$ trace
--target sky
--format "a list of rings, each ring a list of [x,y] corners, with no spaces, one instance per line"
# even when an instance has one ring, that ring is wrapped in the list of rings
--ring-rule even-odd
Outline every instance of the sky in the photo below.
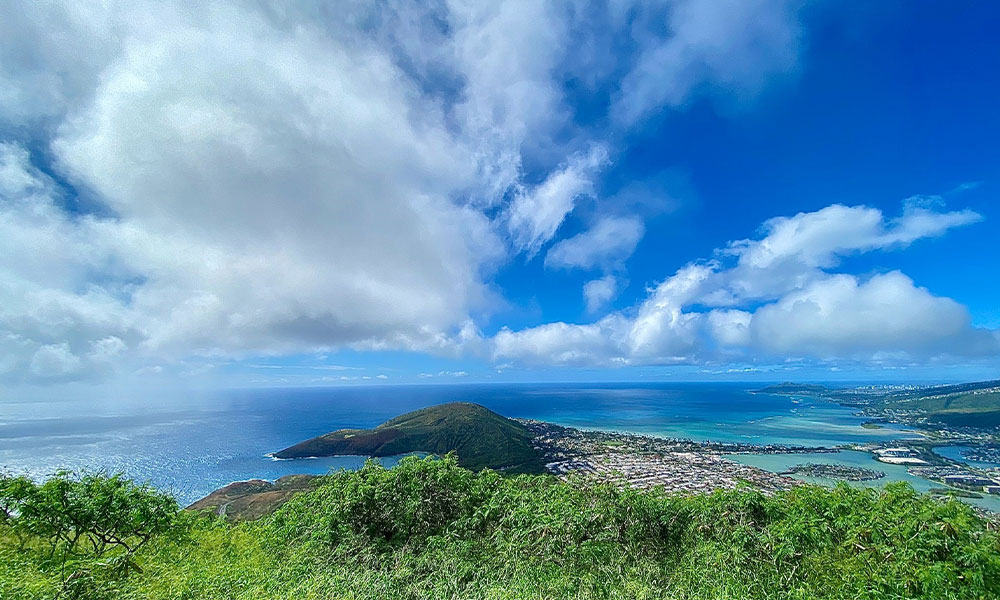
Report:
[[[10,395],[59,395],[84,389],[553,381],[687,381],[696,380],[947,381],[1000,378],[1000,270],[995,249],[1000,218],[999,6],[989,3],[703,0],[576,2],[225,2],[12,2],[0,10],[0,390]]]

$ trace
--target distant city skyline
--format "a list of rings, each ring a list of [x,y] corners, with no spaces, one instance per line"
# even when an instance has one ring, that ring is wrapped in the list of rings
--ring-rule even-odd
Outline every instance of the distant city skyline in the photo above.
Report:
[[[1000,212],[1000,149],[998,7],[989,3],[863,3],[678,0],[660,3],[239,3],[19,3],[5,9],[0,28],[0,387],[9,397],[64,397],[80,390],[441,383],[754,380],[763,381],[938,382],[1000,378]]]

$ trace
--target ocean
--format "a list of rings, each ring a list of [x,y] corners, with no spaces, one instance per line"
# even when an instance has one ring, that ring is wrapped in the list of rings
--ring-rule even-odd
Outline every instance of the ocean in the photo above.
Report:
[[[265,456],[295,443],[338,428],[369,428],[403,412],[445,402],[460,401],[477,402],[505,416],[537,419],[580,428],[615,430],[700,440],[823,446],[915,436],[904,429],[864,429],[852,410],[828,402],[752,393],[760,385],[734,384],[621,384],[432,385],[228,390],[186,397],[160,399],[112,398],[97,401],[7,402],[0,404],[0,468],[41,478],[62,469],[118,471],[172,493],[185,505],[230,482],[252,478],[273,479],[292,473],[324,473],[330,470],[359,468],[364,457],[341,457],[280,461]],[[397,459],[389,458],[382,461],[391,466]]]

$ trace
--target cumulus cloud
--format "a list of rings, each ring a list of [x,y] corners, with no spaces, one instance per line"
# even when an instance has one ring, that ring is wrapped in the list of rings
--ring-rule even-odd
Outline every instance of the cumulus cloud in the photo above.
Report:
[[[926,289],[915,286],[912,280],[897,270],[862,281],[850,275],[835,275],[787,295],[777,302],[762,307],[754,313],[750,321],[751,335],[755,345],[775,354],[790,353],[826,357],[869,357],[876,353],[900,353],[926,356],[945,353],[972,355],[999,351],[991,332],[971,327],[968,311],[954,300],[934,296]]]
[[[72,216],[59,208],[59,190],[30,165],[25,150],[8,144],[3,164],[5,222],[18,233],[3,237],[13,273],[2,280],[9,296],[25,298],[23,308],[4,302],[12,333],[36,341],[57,340],[33,365],[50,364],[55,356],[77,356],[88,337],[113,335],[148,353],[268,353],[353,344],[372,346],[400,342],[407,348],[435,347],[452,331],[459,333],[470,311],[485,308],[491,300],[482,279],[503,255],[502,243],[485,214],[451,201],[450,196],[476,183],[476,165],[461,139],[449,132],[444,112],[381,51],[359,43],[356,32],[345,30],[333,34],[294,11],[279,16],[221,5],[203,12],[156,5],[145,16],[89,13],[98,7],[67,9],[60,24],[70,30],[62,44],[55,42],[46,62],[66,61],[89,37],[118,32],[118,52],[89,54],[99,75],[83,93],[84,79],[65,83],[67,92],[52,92],[46,115],[63,111],[51,145],[59,171],[109,209],[113,217]],[[24,333],[28,318],[49,335]],[[94,31],[91,22],[110,20],[109,31]],[[49,22],[53,15],[39,7],[38,21]],[[28,77],[22,88],[39,83]]]
[[[511,361],[531,365],[546,365],[573,366],[603,364],[617,361],[616,355],[624,323],[620,316],[613,315],[592,324],[580,325],[557,322],[517,331],[504,328],[493,337],[493,355],[495,359]]]
[[[494,340],[496,360],[516,360],[533,363],[576,364],[586,363],[598,365],[703,363],[734,359],[769,360],[795,358],[822,360],[855,359],[903,360],[1000,355],[999,333],[973,326],[967,310],[952,299],[935,296],[898,271],[863,277],[827,271],[845,254],[897,247],[944,233],[948,229],[978,221],[982,217],[970,211],[940,212],[907,205],[901,216],[887,221],[878,209],[835,205],[813,212],[765,222],[762,238],[730,243],[719,259],[690,263],[653,288],[635,310],[613,314],[594,324],[552,323],[519,331],[502,331]]]
[[[452,354],[481,352],[485,343],[474,321],[499,303],[490,280],[497,267],[520,253],[530,258],[558,239],[561,226],[582,199],[594,198],[615,147],[601,132],[575,123],[564,90],[567,76],[624,89],[609,109],[630,123],[679,100],[663,86],[691,91],[705,84],[756,90],[762,79],[787,67],[798,33],[785,6],[756,7],[735,38],[708,3],[680,2],[668,9],[620,4],[577,11],[572,3],[454,3],[312,4],[138,2],[117,6],[89,3],[31,3],[0,20],[0,149],[0,376],[6,381],[66,380],[99,376],[125,363],[131,373],[204,355],[269,355],[329,348],[400,349]],[[623,260],[643,232],[641,221],[597,221],[591,233],[552,252],[552,264],[605,266]],[[605,229],[618,226],[623,239],[602,256],[594,247]],[[582,51],[571,41],[583,37],[595,51]]]
[[[52,377],[57,379],[77,374],[82,367],[82,360],[71,351],[68,343],[64,342],[60,344],[52,344],[41,346],[33,355],[28,369],[32,375],[38,377]]]
[[[887,220],[880,209],[863,206],[832,205],[817,211],[770,219],[760,228],[765,237],[731,242],[720,254],[737,257],[736,267],[720,270],[706,282],[701,299],[705,304],[723,306],[758,300],[773,300],[792,290],[802,288],[818,278],[824,277],[824,269],[835,268],[843,257],[868,251],[904,247],[919,239],[940,236],[950,229],[975,223],[983,217],[971,210],[940,212],[907,201],[900,216]]]
[[[0,376],[13,381],[36,381],[90,378],[103,374],[128,343],[137,341],[141,336],[128,307],[122,300],[128,293],[131,284],[127,271],[116,261],[111,241],[99,234],[100,223],[92,218],[73,218],[58,205],[61,200],[55,182],[31,166],[28,152],[15,144],[0,144],[0,311]],[[91,279],[99,273],[105,280],[99,285]]]

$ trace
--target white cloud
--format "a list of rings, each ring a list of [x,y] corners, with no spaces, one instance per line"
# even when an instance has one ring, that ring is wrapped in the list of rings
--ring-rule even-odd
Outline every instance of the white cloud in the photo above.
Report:
[[[881,211],[873,207],[832,205],[817,211],[770,219],[760,228],[765,235],[760,239],[746,239],[732,242],[720,254],[737,257],[737,263],[733,268],[721,269],[705,282],[699,301],[709,305],[726,306],[757,300],[772,300],[825,277],[824,269],[836,268],[842,257],[874,250],[902,248],[919,239],[940,236],[949,229],[981,221],[981,216],[970,210],[939,212],[916,206],[907,201],[900,217],[886,219]]]
[[[52,344],[41,346],[33,355],[30,363],[29,370],[32,375],[39,378],[45,378],[49,377],[57,379],[76,375],[83,366],[83,361],[71,351],[68,343],[64,342],[59,344]]]
[[[533,155],[550,152],[554,143],[550,133],[566,125],[569,118],[556,72],[557,65],[564,57],[569,30],[565,11],[556,3],[479,2],[464,0],[448,0],[445,19],[454,33],[446,47],[454,60],[454,69],[465,81],[463,98],[454,111],[469,128],[472,153],[479,161],[480,173],[486,184],[484,192],[476,199],[487,205],[495,203],[510,187],[518,183],[522,167],[522,154]],[[426,54],[426,48],[421,45],[420,52]]]
[[[980,221],[981,216],[970,210],[941,213],[907,203],[902,215],[889,221],[885,220],[880,210],[863,206],[850,207],[836,204],[811,213],[800,213],[792,217],[777,217],[764,222],[763,229],[767,234],[763,240],[742,240],[731,244],[729,251],[738,256],[741,265],[754,268],[766,268],[785,261],[793,261],[807,267],[830,267],[836,265],[839,257],[855,252],[861,252],[898,245],[904,246],[918,239],[942,235],[949,229]]]
[[[579,325],[556,322],[515,332],[505,327],[493,337],[493,359],[529,364],[566,366],[604,364],[613,361],[621,342],[623,319],[613,315],[593,324]]]
[[[650,86],[653,77],[690,90],[706,82],[756,90],[761,77],[788,65],[783,54],[755,50],[746,65],[738,52],[712,50],[713,43],[730,48],[733,30],[713,25],[703,6],[683,2],[669,12],[669,28],[642,28],[624,18],[585,21],[586,12],[560,4],[453,2],[431,5],[268,5],[221,2],[196,5],[156,2],[111,6],[91,3],[29,4],[0,20],[0,138],[21,141],[0,145],[0,376],[13,382],[96,377],[124,364],[128,373],[178,365],[202,355],[264,356],[342,348],[414,350],[444,354],[478,353],[485,344],[474,320],[498,305],[490,278],[514,249],[532,256],[558,237],[560,227],[582,199],[595,197],[614,142],[575,123],[563,92],[567,76],[588,76],[592,85],[612,84],[629,72],[620,104],[645,113],[673,100]],[[641,222],[615,221],[631,228],[604,257],[581,238],[554,251],[552,262],[613,266],[625,258],[641,234]],[[754,21],[732,47],[743,50],[786,23],[784,8]],[[612,40],[640,30],[639,55],[605,52]],[[666,44],[698,50],[676,53],[667,71],[658,71],[657,49]],[[581,35],[594,43],[586,52],[573,42]],[[781,33],[775,46],[785,48],[795,40]]]
[[[618,283],[614,275],[609,274],[599,279],[591,280],[584,284],[583,289],[583,293],[586,305],[587,311],[591,313],[597,312],[615,298],[618,292]]]
[[[924,288],[916,287],[911,279],[896,270],[862,282],[850,275],[835,275],[787,295],[775,303],[763,306],[753,314],[750,324],[754,344],[771,353],[828,357],[870,357],[876,353],[901,353],[920,356],[943,354],[971,355],[1000,351],[989,332],[971,327],[968,311],[954,300],[934,296]]]
[[[680,362],[696,348],[701,316],[696,313],[685,312],[683,308],[695,297],[705,279],[711,275],[710,268],[700,265],[689,265],[657,286],[640,306],[635,317],[631,322],[624,350],[625,355],[639,357],[648,362]]]
[[[16,381],[62,380],[75,377],[90,378],[104,374],[129,342],[133,343],[142,336],[122,298],[127,296],[130,284],[114,255],[110,240],[95,234],[96,221],[89,218],[74,219],[57,206],[58,194],[54,182],[31,166],[28,153],[21,147],[11,144],[0,144],[0,336],[7,341],[0,345],[0,378]],[[101,286],[90,280],[95,273],[106,279]]]
[[[207,24],[182,17],[170,27],[134,38],[124,60],[107,67],[92,103],[70,114],[53,145],[58,157],[77,182],[95,191],[123,220],[107,228],[124,229],[123,252],[134,272],[153,275],[134,294],[133,304],[151,320],[147,346],[227,352],[345,344],[398,332],[418,338],[427,330],[446,330],[487,299],[479,271],[502,254],[499,242],[483,214],[452,204],[447,198],[473,174],[433,103],[426,103],[385,56],[325,36],[306,23],[293,40],[262,16],[220,9]]]
[[[577,199],[582,195],[594,195],[594,180],[600,169],[604,167],[608,159],[606,149],[600,146],[593,146],[587,153],[574,156],[563,168],[554,172],[543,182],[534,188],[520,192],[508,209],[507,222],[515,246],[532,256],[554,236],[568,214],[573,211]]]
[[[742,310],[731,309],[727,310],[711,310],[707,315],[710,337],[723,346],[734,347],[748,346],[751,342],[750,327],[752,317],[751,313]]]
[[[608,269],[619,268],[634,251],[645,230],[642,220],[634,217],[604,217],[599,220],[588,230],[557,243],[546,253],[545,266],[553,268],[572,268],[591,269],[597,267]]]
[[[52,142],[60,170],[113,211],[115,218],[73,217],[58,208],[57,189],[27,163],[27,153],[13,145],[4,147],[4,253],[11,271],[0,282],[4,295],[24,300],[4,302],[6,318],[22,336],[29,320],[49,332],[28,337],[38,343],[66,341],[77,354],[87,341],[112,335],[149,354],[276,352],[403,340],[412,347],[441,345],[441,336],[460,330],[470,311],[488,308],[491,296],[481,279],[503,255],[502,243],[484,214],[451,202],[449,196],[474,182],[475,167],[445,124],[443,113],[406,80],[386,56],[303,23],[292,37],[262,14],[239,12],[220,5],[207,14],[162,9],[160,16],[121,24],[123,54],[103,67],[95,87],[71,102]]]
[[[920,238],[937,236],[951,228],[975,222],[982,217],[970,211],[940,212],[907,205],[900,217],[887,222],[877,209],[835,205],[816,212],[769,220],[763,227],[764,238],[731,243],[719,260],[690,263],[653,288],[634,312],[614,313],[594,324],[576,325],[551,323],[519,331],[502,330],[494,339],[494,359],[536,364],[587,364],[600,365],[700,363],[734,359],[779,360],[795,357],[818,360],[876,360],[888,362],[1000,355],[1000,333],[972,326],[967,309],[953,300],[932,295],[897,270],[868,278],[827,272],[844,254],[904,246]],[[727,267],[724,260],[735,256],[735,264]],[[728,309],[710,308],[714,305],[729,305]]]

